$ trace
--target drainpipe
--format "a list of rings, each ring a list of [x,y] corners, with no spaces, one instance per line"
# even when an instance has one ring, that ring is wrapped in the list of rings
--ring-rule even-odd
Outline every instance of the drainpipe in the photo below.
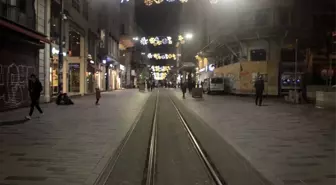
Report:
[[[51,94],[50,89],[50,44],[46,43],[45,45],[44,54],[44,65],[45,69],[44,70],[45,74],[44,87],[44,92],[45,102],[50,102],[50,98]],[[44,34],[48,37],[46,38],[50,39],[50,12],[51,4],[50,0],[45,0],[44,22]]]

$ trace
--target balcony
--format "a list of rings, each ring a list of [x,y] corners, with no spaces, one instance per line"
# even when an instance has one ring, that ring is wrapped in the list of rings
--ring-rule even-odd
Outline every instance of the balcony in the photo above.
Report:
[[[21,10],[23,9],[17,6],[8,4],[1,2],[0,3],[0,16],[6,19],[14,22],[25,27],[30,29],[35,30],[35,20],[34,16],[30,16],[23,12],[26,10]],[[33,12],[34,10],[32,9],[31,11]]]

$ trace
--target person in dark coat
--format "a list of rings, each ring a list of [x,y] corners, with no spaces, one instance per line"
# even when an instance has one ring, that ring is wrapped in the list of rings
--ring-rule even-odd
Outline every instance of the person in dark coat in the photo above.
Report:
[[[260,106],[262,105],[262,101],[264,88],[264,81],[262,77],[263,76],[259,76],[257,80],[255,82],[254,86],[256,90],[255,104]]]
[[[183,98],[185,98],[185,94],[187,90],[187,86],[188,86],[186,82],[185,82],[181,84],[181,89],[183,94]]]
[[[101,97],[101,92],[99,88],[97,86],[96,91],[96,103],[94,104],[99,105],[99,101]]]
[[[30,97],[31,99],[30,111],[28,116],[26,116],[26,119],[30,120],[32,115],[34,111],[34,107],[36,107],[38,111],[42,114],[43,114],[43,112],[39,105],[39,101],[41,93],[43,89],[41,82],[37,78],[35,74],[32,74],[30,77],[28,84],[28,88]]]
[[[148,79],[147,82],[147,87],[148,93],[150,91],[151,87],[151,83]]]

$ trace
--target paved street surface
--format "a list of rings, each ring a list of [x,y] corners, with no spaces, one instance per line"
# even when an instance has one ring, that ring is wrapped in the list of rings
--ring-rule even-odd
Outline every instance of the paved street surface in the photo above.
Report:
[[[208,125],[214,130],[230,145],[264,176],[275,185],[335,185],[336,176],[335,167],[335,115],[333,112],[317,109],[311,106],[303,105],[291,105],[282,103],[271,100],[265,100],[265,106],[259,107],[255,106],[253,98],[249,97],[221,96],[205,96],[203,100],[192,99],[189,94],[186,99],[182,99],[182,93],[178,90],[170,90],[181,102],[197,115]],[[221,145],[224,143],[213,143]]]
[[[167,90],[160,90],[160,95],[158,113],[158,129],[157,133],[158,137],[157,147],[156,172],[156,184],[161,185],[192,185],[196,184],[203,185],[207,185],[214,184],[210,177],[210,174],[208,174],[205,166],[198,155],[193,145],[190,140],[188,135],[181,122],[174,107],[169,98]]]
[[[141,93],[137,90],[125,90],[112,92],[102,94],[101,106],[94,106],[95,96],[90,96],[74,99],[75,105],[71,106],[57,106],[54,104],[49,104],[41,105],[46,114],[41,118],[37,118],[38,113],[36,111],[32,120],[22,124],[22,118],[28,113],[28,109],[20,109],[9,112],[0,113],[0,184],[13,185],[81,185],[85,184],[92,185],[102,171],[108,160],[133,123],[135,118],[145,103],[150,93]]]
[[[200,164],[192,146],[185,135],[172,106],[169,102],[168,93],[172,96],[209,158],[226,182],[231,185],[334,185],[336,180],[335,163],[335,116],[333,112],[316,109],[311,106],[286,104],[271,100],[265,100],[265,106],[255,107],[253,98],[247,97],[223,96],[207,96],[203,99],[193,99],[189,94],[184,100],[180,91],[160,89],[160,100],[158,116],[158,135],[156,180],[158,185],[169,184],[197,184],[202,185],[210,182],[203,170],[204,166]],[[53,104],[42,105],[46,115],[39,118],[37,111],[31,121],[23,122],[22,118],[28,113],[28,109],[20,109],[9,112],[0,113],[0,185],[93,185],[101,172],[109,174],[104,168],[131,127],[142,109],[144,110],[117,161],[106,184],[141,184],[146,161],[148,142],[155,102],[155,93],[142,93],[137,90],[124,90],[115,92],[103,93],[100,106],[94,105],[95,96],[88,96],[74,99],[75,106],[57,106]]]
[[[111,166],[114,166],[108,178],[106,185],[120,185],[118,184],[137,185],[144,184],[147,178],[147,170],[149,143],[150,139],[157,94],[159,103],[157,111],[157,143],[156,156],[154,160],[155,166],[154,184],[161,185],[192,185],[196,184],[203,185],[213,184],[210,175],[207,171],[205,166],[191,143],[187,133],[181,123],[175,109],[168,96],[169,91],[161,89],[159,93],[155,90],[146,105],[142,115],[130,135],[119,156]]]

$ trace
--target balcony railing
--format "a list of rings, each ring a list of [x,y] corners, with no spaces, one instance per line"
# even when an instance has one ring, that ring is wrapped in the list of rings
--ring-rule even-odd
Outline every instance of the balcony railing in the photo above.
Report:
[[[29,16],[21,11],[20,10],[17,6],[9,5],[11,4],[6,4],[2,2],[0,2],[0,16],[5,18],[16,23],[28,28],[31,29],[35,30],[35,20],[33,16]]]

